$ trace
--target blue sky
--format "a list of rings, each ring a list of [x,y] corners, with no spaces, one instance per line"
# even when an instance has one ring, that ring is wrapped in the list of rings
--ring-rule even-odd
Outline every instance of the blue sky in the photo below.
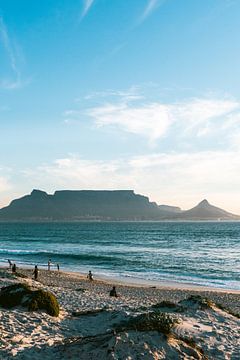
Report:
[[[211,202],[240,214],[240,139],[239,24],[240,4],[239,0],[70,0],[20,0],[0,0],[0,132],[1,136],[0,167],[0,206],[6,205],[11,199],[30,192],[33,187],[52,192],[58,189],[131,189],[148,196],[155,201],[189,208],[206,196]]]

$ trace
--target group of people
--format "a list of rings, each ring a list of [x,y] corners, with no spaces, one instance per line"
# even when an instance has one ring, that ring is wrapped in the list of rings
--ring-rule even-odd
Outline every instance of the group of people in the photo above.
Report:
[[[9,258],[8,260],[9,266],[12,273],[16,273],[17,268],[15,263],[13,264]],[[39,270],[37,265],[35,265],[33,273],[34,277],[34,280],[38,281]],[[116,291],[116,287],[114,285],[113,287],[110,291],[109,295],[112,297],[118,297],[118,295]],[[92,270],[90,270],[87,276],[87,278],[89,281],[93,281],[93,275],[91,271]],[[48,271],[52,270],[51,269],[51,267],[52,263],[50,258],[48,261]],[[58,272],[60,269],[58,262],[57,265],[56,263]]]
[[[9,267],[12,272],[12,273],[16,273],[17,269],[16,264],[14,263],[9,259],[8,258]],[[38,278],[39,270],[37,265],[35,265],[33,273],[34,277],[34,280],[37,280]],[[52,266],[51,259],[49,259],[48,262],[48,271],[52,270],[51,269],[51,264]],[[55,265],[57,266],[57,270],[60,271],[60,267],[58,263]]]

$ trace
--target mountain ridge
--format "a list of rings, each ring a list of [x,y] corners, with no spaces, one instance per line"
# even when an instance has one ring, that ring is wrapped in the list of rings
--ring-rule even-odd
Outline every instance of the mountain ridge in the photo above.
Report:
[[[240,216],[228,212],[209,203],[207,199],[203,200],[194,207],[188,210],[183,210],[177,206],[163,205],[159,205],[155,202],[150,202],[148,197],[139,194],[135,194],[134,190],[58,190],[51,194],[46,193],[45,191],[34,189],[31,193],[20,198],[12,200],[9,205],[0,209],[0,221],[86,221],[90,220],[103,221],[176,221],[193,221],[240,220]]]

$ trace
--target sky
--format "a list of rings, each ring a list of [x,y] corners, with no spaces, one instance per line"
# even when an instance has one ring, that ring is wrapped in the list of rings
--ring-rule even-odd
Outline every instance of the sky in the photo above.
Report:
[[[240,57],[239,34],[240,0],[130,0],[0,0],[0,207],[5,206],[13,199],[29,193],[34,189],[41,189],[50,193],[63,189],[132,189],[158,203],[181,206],[184,210],[190,208],[205,198],[215,205],[240,214]]]

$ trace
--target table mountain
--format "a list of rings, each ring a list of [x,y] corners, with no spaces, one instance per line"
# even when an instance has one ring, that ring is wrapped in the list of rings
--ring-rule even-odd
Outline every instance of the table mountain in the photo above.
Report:
[[[207,200],[204,200],[195,207],[187,211],[183,211],[178,207],[166,205],[162,205],[158,206],[155,202],[150,202],[146,196],[135,194],[133,190],[115,190],[111,191],[97,190],[84,190],[78,191],[72,190],[56,191],[52,196],[41,190],[33,190],[30,195],[23,196],[23,197],[12,201],[9,206],[0,209],[0,221],[69,221],[104,220],[122,221],[125,220],[133,221],[150,220],[162,220],[183,221],[192,220],[196,221],[201,220],[240,220],[240,216],[229,213],[226,211],[209,204]]]

